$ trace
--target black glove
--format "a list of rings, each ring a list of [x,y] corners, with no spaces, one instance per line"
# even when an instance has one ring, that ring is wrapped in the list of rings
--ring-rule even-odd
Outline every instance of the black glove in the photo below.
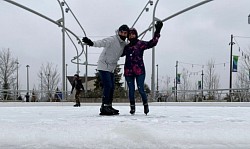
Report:
[[[82,41],[88,45],[91,46],[95,45],[94,44],[89,38],[85,37],[83,37]]]
[[[162,29],[163,23],[162,21],[157,21],[155,25],[156,30],[155,33],[160,33],[161,29]]]

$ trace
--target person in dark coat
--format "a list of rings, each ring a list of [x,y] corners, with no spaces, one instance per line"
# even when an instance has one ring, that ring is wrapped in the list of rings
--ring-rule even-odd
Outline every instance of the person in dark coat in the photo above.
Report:
[[[157,45],[160,36],[160,32],[163,25],[162,21],[157,21],[155,25],[156,31],[155,31],[153,39],[149,41],[143,41],[138,39],[138,34],[136,29],[135,28],[131,28],[128,33],[128,36],[129,44],[125,46],[122,56],[126,56],[125,60],[124,71],[124,75],[129,88],[130,111],[131,115],[135,113],[135,99],[134,95],[135,91],[135,81],[136,79],[137,86],[143,102],[144,108],[144,112],[147,116],[148,111],[149,112],[147,95],[146,94],[144,90],[145,72],[145,68],[144,64],[143,59],[144,50],[149,49]]]
[[[83,88],[82,82],[78,74],[75,74],[74,77],[74,79],[72,83],[72,87],[71,94],[72,94],[74,89],[76,90],[75,97],[76,105],[75,103],[74,107],[80,107],[80,95],[81,91],[84,91],[84,86]]]
[[[26,102],[30,102],[29,101],[30,96],[28,92],[27,92],[25,96],[26,100]]]

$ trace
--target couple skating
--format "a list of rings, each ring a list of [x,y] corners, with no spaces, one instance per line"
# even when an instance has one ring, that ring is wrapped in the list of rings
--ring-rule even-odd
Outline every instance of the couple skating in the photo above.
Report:
[[[117,65],[118,60],[122,56],[126,56],[125,60],[124,71],[124,75],[129,88],[130,112],[132,114],[134,114],[136,109],[135,106],[135,99],[134,95],[135,91],[135,81],[136,79],[137,86],[142,99],[144,108],[144,112],[147,116],[148,111],[149,113],[148,100],[144,89],[145,73],[145,69],[143,60],[143,56],[144,50],[154,47],[158,42],[160,36],[160,32],[163,25],[162,21],[157,21],[155,25],[156,30],[153,38],[149,41],[143,41],[138,39],[138,34],[136,28],[130,28],[126,25],[120,26],[116,34],[116,35],[101,40],[95,41],[91,41],[89,38],[85,37],[81,40],[85,43],[90,46],[97,47],[104,47],[104,48],[99,58],[97,68],[98,71],[103,84],[103,89],[102,104],[100,110],[100,115],[115,115],[119,114],[119,110],[115,109],[112,106],[114,89],[114,71]],[[128,38],[129,43],[125,42],[126,38]]]

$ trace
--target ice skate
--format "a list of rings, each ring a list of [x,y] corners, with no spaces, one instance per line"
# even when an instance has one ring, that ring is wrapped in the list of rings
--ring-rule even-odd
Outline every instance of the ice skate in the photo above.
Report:
[[[132,114],[132,116],[135,112],[135,105],[130,105],[131,111],[130,109],[130,114]]]
[[[144,112],[146,115],[150,112],[149,111],[148,103],[145,103],[144,106]]]
[[[76,107],[80,107],[80,103],[77,103],[73,106]]]
[[[111,115],[117,115],[120,113],[115,113],[114,110],[111,109],[111,106],[107,105],[102,105],[100,109],[100,114],[98,115],[106,115],[110,116]]]

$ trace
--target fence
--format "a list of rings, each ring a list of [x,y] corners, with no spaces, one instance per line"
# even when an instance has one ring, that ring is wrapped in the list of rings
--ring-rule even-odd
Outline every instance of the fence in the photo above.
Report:
[[[156,92],[156,99],[152,99],[149,94],[148,99],[151,102],[207,102],[250,102],[250,89],[248,88],[240,88],[238,89],[222,89],[200,90],[177,90],[177,92],[173,91]],[[69,92],[68,92],[64,94],[60,91],[36,91],[32,90],[28,92],[26,91],[28,90],[6,90],[0,89],[0,101],[18,101],[41,102],[51,102],[62,101],[63,98],[64,100],[65,101],[74,101],[74,94],[70,95]],[[80,101],[85,102],[101,102],[101,98],[86,98],[83,94]],[[113,100],[115,101],[113,102],[128,102],[128,98],[117,98]],[[140,101],[140,97],[135,100]],[[65,98],[62,97],[65,95]]]
[[[63,93],[60,91],[36,91],[32,90],[27,92],[27,90],[8,90],[0,89],[0,100],[3,101],[19,101],[36,102],[48,102],[61,101],[63,98]],[[68,93],[65,93],[65,97],[67,98],[68,97]]]
[[[169,91],[156,93],[156,101],[163,102],[208,102],[206,101],[215,102],[249,102],[250,100],[250,89],[248,88],[240,88],[238,89],[220,89],[200,90],[177,90],[177,92],[173,91]]]

